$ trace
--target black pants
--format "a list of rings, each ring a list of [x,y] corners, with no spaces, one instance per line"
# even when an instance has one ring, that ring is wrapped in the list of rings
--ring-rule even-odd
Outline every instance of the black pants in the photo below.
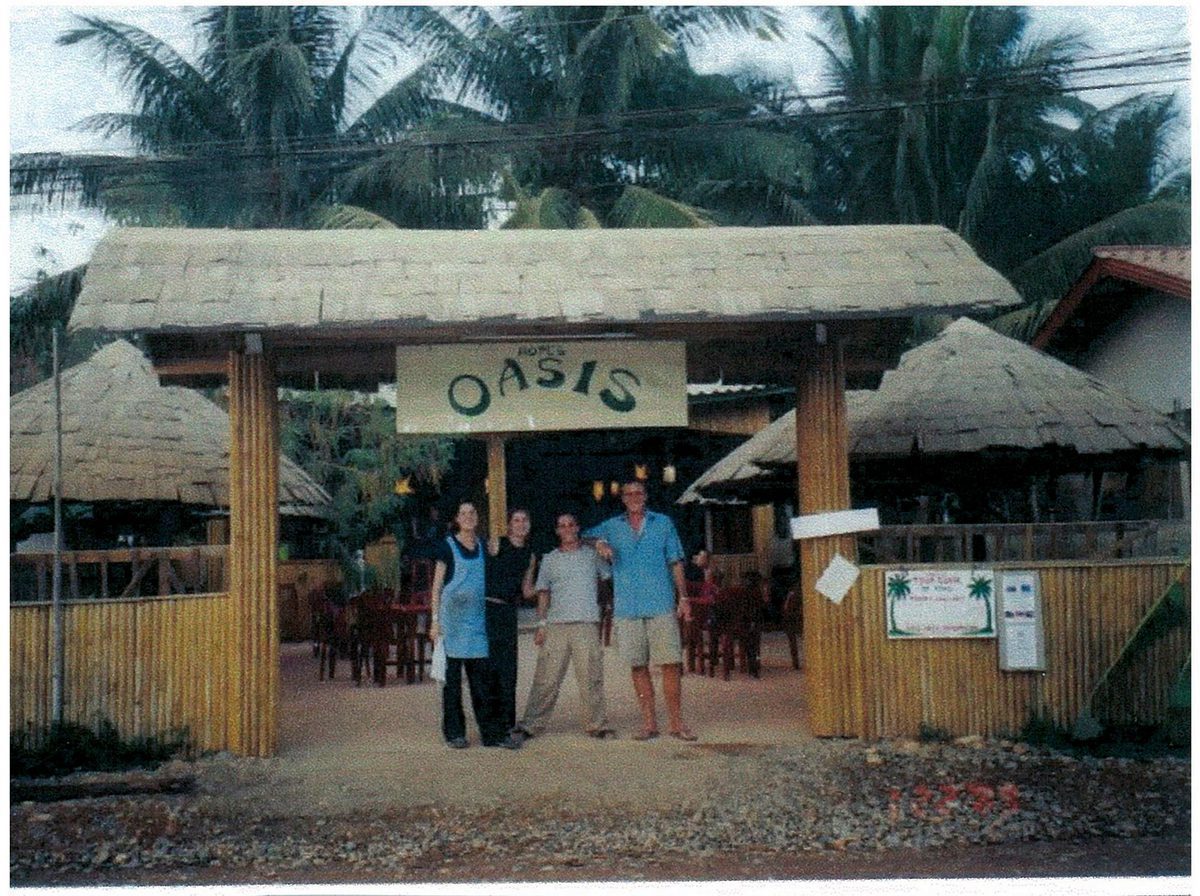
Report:
[[[510,730],[516,725],[516,704],[518,616],[516,607],[508,604],[496,604],[489,601],[485,606],[485,615],[489,654],[489,701],[496,723],[505,725],[505,731]]]
[[[446,678],[442,692],[443,713],[442,728],[444,737],[447,741],[466,736],[466,723],[462,700],[462,677],[465,668],[473,713],[484,745],[497,743],[506,737],[508,729],[503,726],[503,722],[494,718],[488,698],[489,662],[487,658],[448,658],[446,662]]]

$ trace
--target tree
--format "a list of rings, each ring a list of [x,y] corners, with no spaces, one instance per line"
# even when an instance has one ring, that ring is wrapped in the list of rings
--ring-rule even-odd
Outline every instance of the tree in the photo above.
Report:
[[[772,127],[761,95],[734,78],[696,75],[686,59],[686,47],[723,30],[754,32],[766,38],[780,34],[776,15],[753,7],[496,7],[402,7],[394,12],[397,33],[412,50],[445,73],[451,101],[482,116],[479,139],[504,147],[503,196],[517,206],[509,226],[688,226],[709,221],[791,223],[806,218],[800,199],[809,164],[808,148],[797,135]]]
[[[376,180],[372,192],[362,190],[361,160],[373,159],[435,118],[444,105],[435,98],[438,66],[421,64],[376,97],[368,95],[368,78],[393,61],[394,42],[378,8],[362,12],[342,7],[216,7],[201,11],[196,20],[204,46],[198,65],[191,64],[163,41],[133,26],[94,16],[78,16],[79,26],[58,38],[62,46],[88,45],[119,71],[132,99],[132,111],[97,114],[79,126],[106,137],[122,136],[131,141],[138,155],[25,154],[12,158],[9,183],[14,194],[34,194],[49,200],[64,195],[105,211],[120,222],[153,225],[260,227],[378,227],[425,223],[420,208],[442,198],[434,156],[415,139],[392,151],[388,178]],[[462,199],[450,217],[440,206],[436,223],[474,226],[482,216],[483,197]]]
[[[394,534],[403,549],[414,507],[408,489],[397,487],[403,482],[434,490],[454,458],[454,442],[443,438],[402,438],[397,435],[394,409],[376,399],[364,399],[343,391],[294,392],[280,403],[281,450],[321,483],[333,500],[330,536],[323,553],[346,561],[355,549],[387,533]]]
[[[1151,198],[1163,173],[1163,145],[1177,113],[1171,100],[1143,95],[1106,111],[1097,109],[1070,93],[1067,80],[1071,64],[1086,47],[1077,35],[1063,34],[1036,41],[1028,39],[1029,12],[1019,7],[842,7],[825,10],[825,33],[815,39],[827,57],[827,70],[842,98],[803,126],[812,138],[819,156],[812,208],[829,223],[937,223],[959,232],[986,261],[1006,272],[1075,231]]]

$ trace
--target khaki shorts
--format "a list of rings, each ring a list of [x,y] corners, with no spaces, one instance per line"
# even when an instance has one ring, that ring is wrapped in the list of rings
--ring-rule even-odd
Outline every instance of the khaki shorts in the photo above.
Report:
[[[652,617],[614,618],[613,625],[619,655],[633,667],[682,663],[681,635],[679,623],[674,612]]]

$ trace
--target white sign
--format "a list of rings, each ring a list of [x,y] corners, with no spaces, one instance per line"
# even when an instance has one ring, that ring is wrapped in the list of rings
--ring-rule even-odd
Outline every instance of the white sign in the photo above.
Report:
[[[835,604],[840,604],[850,589],[857,581],[860,571],[858,567],[836,552],[828,566],[815,584],[816,590],[828,598]]]
[[[836,511],[793,517],[790,522],[791,531],[793,540],[821,537],[875,530],[881,527],[877,508],[864,509]]]
[[[397,430],[401,433],[475,433],[644,427],[687,427],[685,345],[680,342],[589,341],[544,342],[402,346],[397,347]]]
[[[1039,576],[1035,571],[1006,571],[1002,572],[997,611],[1000,631],[999,646],[1000,669],[1008,671],[1045,670],[1044,628],[1041,609]]]
[[[995,575],[992,569],[888,569],[885,574],[886,623],[888,637],[894,639],[917,638],[955,638],[996,637],[994,602],[995,593]]]

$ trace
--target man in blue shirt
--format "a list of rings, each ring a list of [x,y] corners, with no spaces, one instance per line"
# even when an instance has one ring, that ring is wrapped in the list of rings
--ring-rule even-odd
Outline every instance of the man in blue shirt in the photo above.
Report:
[[[611,561],[614,590],[614,630],[620,655],[629,663],[643,722],[642,730],[634,739],[647,740],[658,736],[654,691],[649,667],[651,663],[661,667],[664,700],[669,718],[669,735],[690,742],[697,738],[683,723],[681,707],[682,650],[677,616],[689,622],[690,614],[683,573],[684,552],[675,525],[669,516],[647,510],[645,484],[633,479],[622,486],[621,496],[626,512],[597,525],[587,532],[601,558]]]

